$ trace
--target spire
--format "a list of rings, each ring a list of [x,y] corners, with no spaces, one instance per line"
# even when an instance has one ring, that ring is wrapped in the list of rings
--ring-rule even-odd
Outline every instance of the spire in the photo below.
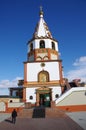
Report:
[[[48,27],[45,21],[44,22],[43,13],[44,15],[43,10],[41,5],[40,8],[40,19],[37,25],[36,26],[35,31],[33,35],[33,38],[52,38],[51,32],[50,32]]]

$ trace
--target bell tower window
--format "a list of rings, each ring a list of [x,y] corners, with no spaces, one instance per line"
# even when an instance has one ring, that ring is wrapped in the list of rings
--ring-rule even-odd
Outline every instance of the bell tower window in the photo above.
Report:
[[[55,50],[55,44],[56,43],[52,42],[52,49]]]
[[[31,43],[30,46],[30,52],[33,51],[33,43]]]
[[[42,39],[40,42],[40,48],[45,48],[45,43]]]

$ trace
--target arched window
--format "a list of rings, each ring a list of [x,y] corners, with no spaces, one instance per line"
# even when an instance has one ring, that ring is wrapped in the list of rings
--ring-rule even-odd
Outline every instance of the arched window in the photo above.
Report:
[[[48,72],[43,70],[44,71],[39,72],[38,77],[38,82],[49,82],[49,73]]]
[[[52,42],[52,49],[55,50],[55,44],[56,43]]]
[[[30,52],[33,51],[33,43],[31,43],[30,46]]]
[[[40,42],[40,48],[45,48],[45,43],[42,39]]]

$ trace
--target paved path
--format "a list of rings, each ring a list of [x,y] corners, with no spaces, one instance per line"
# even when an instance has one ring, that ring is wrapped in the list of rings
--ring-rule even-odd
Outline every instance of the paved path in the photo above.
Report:
[[[0,122],[1,122],[10,117],[12,115],[8,113],[0,113]]]
[[[14,125],[11,121],[11,118],[8,118],[7,120],[7,116],[5,120],[0,123],[0,130],[49,130],[47,129],[52,130],[82,130],[84,129],[79,126],[81,125],[79,125],[68,116],[64,116],[64,117],[48,118],[21,118],[17,117],[16,125],[15,123]],[[9,114],[8,117],[10,116]]]
[[[77,123],[85,130],[86,130],[86,111],[84,112],[71,112],[67,113],[68,116]]]

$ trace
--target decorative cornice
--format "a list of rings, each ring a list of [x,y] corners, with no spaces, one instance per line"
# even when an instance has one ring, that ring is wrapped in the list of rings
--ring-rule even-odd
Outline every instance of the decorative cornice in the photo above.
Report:
[[[44,86],[49,87],[53,85],[54,86],[59,86],[60,85],[60,81],[58,79],[57,81],[45,82],[24,82],[24,87],[33,87],[31,88],[36,87],[43,87]]]
[[[56,59],[58,60],[51,60],[41,61],[42,62],[62,62],[62,60],[60,59]],[[40,61],[25,61],[24,63],[23,61],[24,64],[29,63],[40,63]]]

